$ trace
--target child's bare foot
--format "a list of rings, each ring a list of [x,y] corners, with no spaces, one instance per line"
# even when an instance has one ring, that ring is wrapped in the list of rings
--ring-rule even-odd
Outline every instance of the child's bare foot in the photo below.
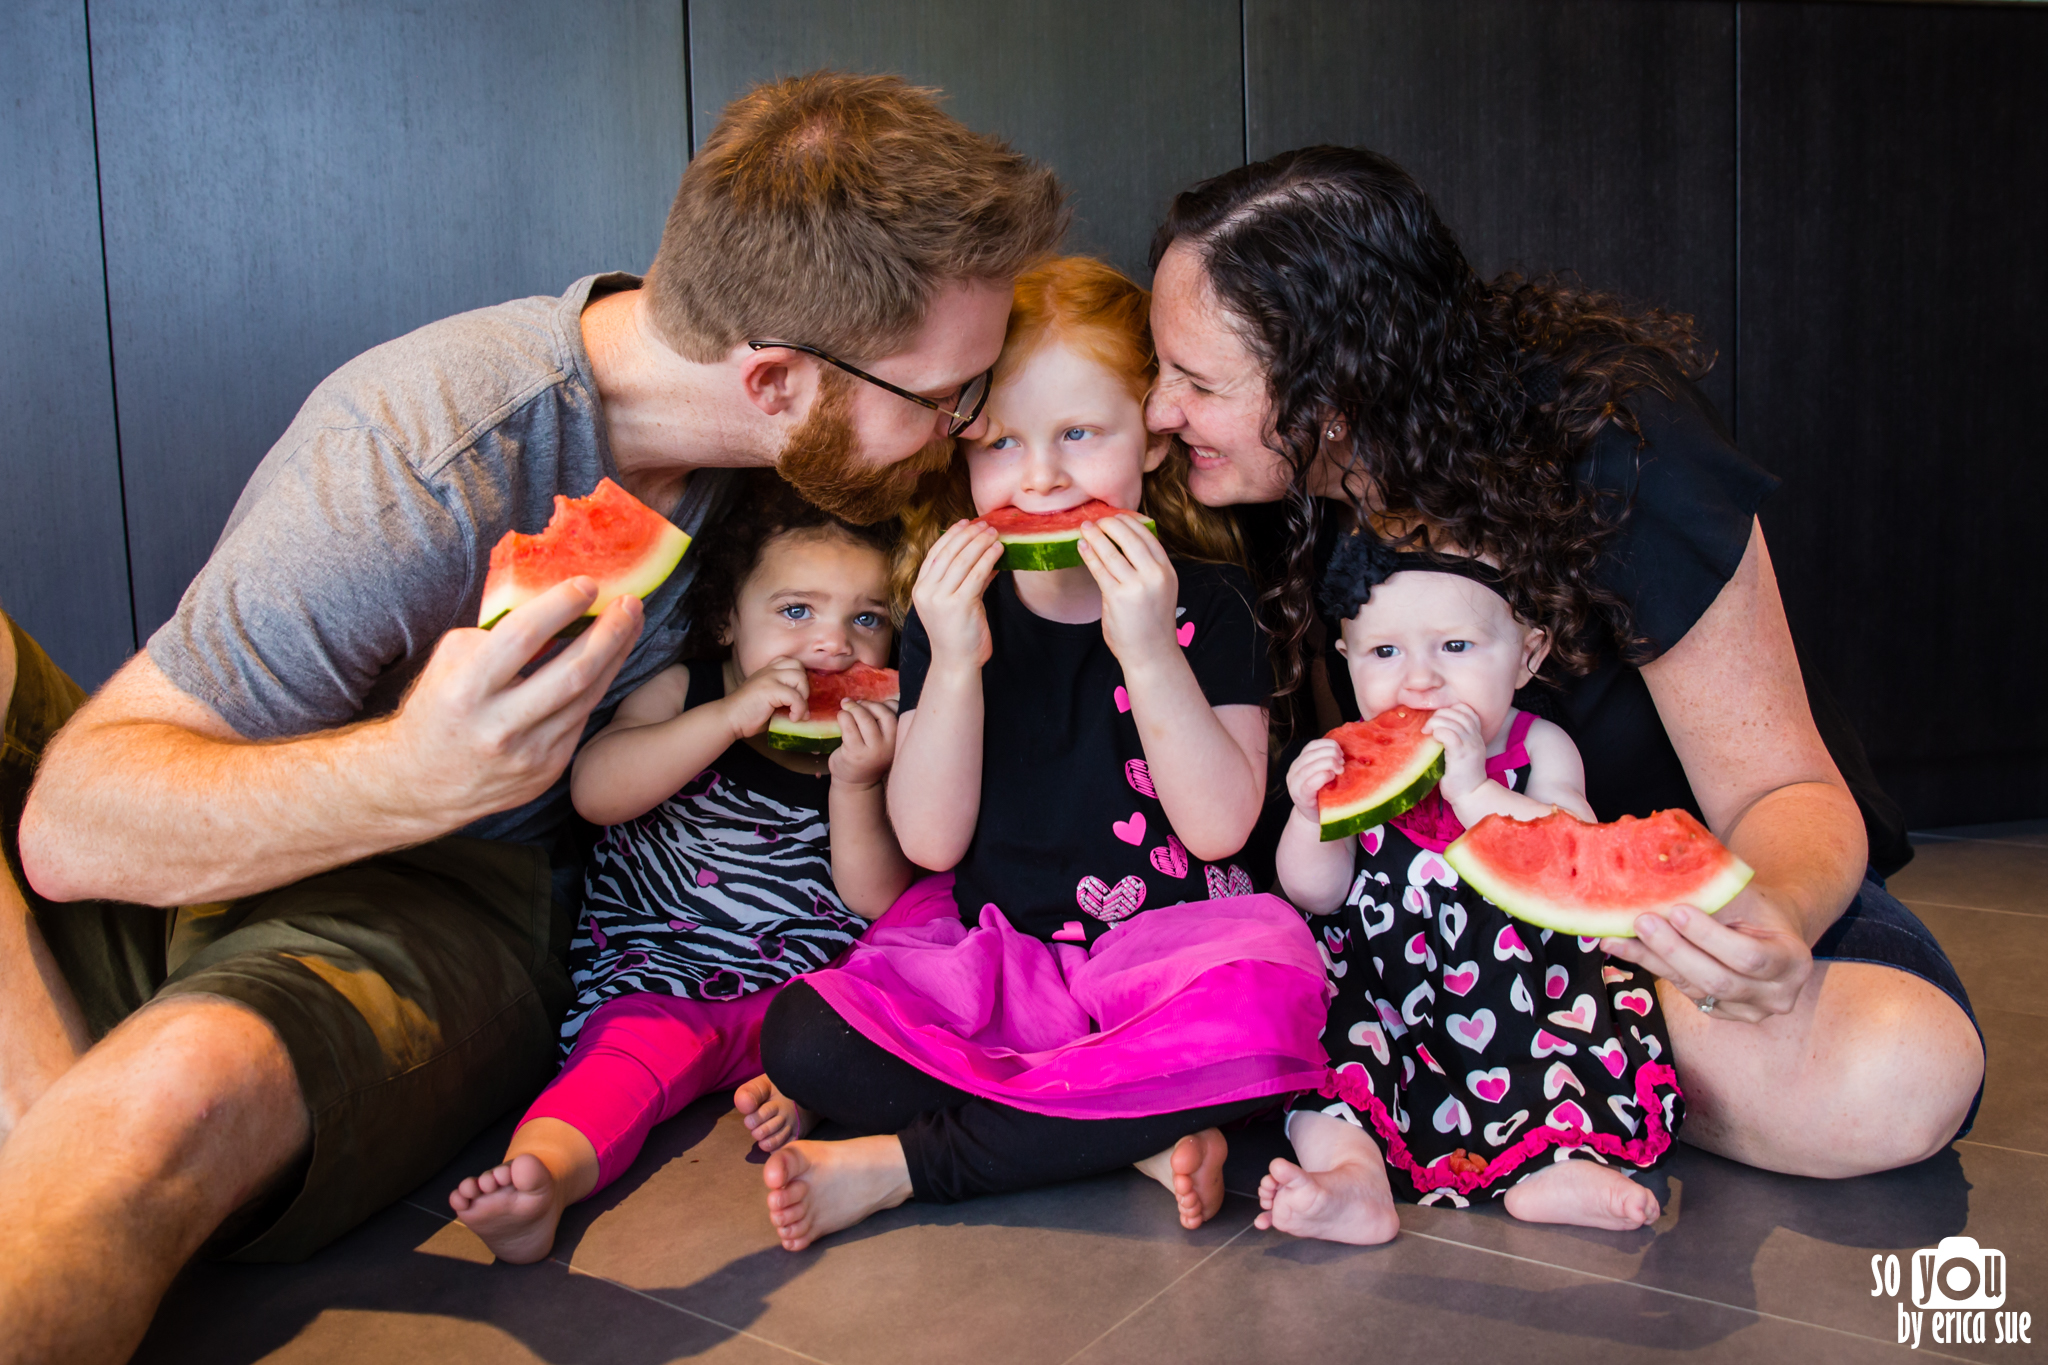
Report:
[[[1658,1220],[1661,1212],[1656,1196],[1618,1169],[1590,1160],[1573,1159],[1556,1163],[1523,1179],[1506,1193],[1504,1201],[1510,1214],[1525,1221],[1573,1225],[1624,1232],[1646,1226]]]
[[[1356,1245],[1376,1245],[1393,1239],[1401,1229],[1383,1162],[1374,1152],[1372,1158],[1350,1157],[1327,1169],[1312,1172],[1284,1159],[1274,1158],[1258,1189],[1261,1208],[1254,1225],[1262,1229],[1275,1229],[1298,1236]]]
[[[1161,1183],[1175,1198],[1181,1223],[1185,1229],[1196,1230],[1219,1212],[1224,1198],[1223,1169],[1228,1150],[1227,1141],[1217,1128],[1210,1128],[1180,1139],[1173,1147],[1137,1163],[1135,1169]]]
[[[891,1135],[832,1142],[794,1141],[771,1154],[763,1169],[769,1213],[784,1249],[800,1251],[825,1235],[853,1226],[872,1214],[908,1201],[912,1191],[901,1143]]]
[[[449,1202],[459,1220],[479,1236],[499,1260],[514,1264],[530,1264],[547,1256],[566,1201],[561,1199],[561,1185],[538,1156],[523,1152],[491,1170],[463,1180],[449,1195]]]
[[[734,1104],[756,1145],[765,1153],[771,1153],[788,1142],[801,1138],[815,1124],[815,1116],[781,1093],[764,1073],[741,1085],[734,1091]]]

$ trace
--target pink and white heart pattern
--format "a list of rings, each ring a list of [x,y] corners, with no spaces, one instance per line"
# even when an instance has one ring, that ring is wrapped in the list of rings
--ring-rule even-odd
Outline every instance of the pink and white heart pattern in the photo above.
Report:
[[[1545,1120],[1547,1126],[1563,1131],[1591,1132],[1591,1119],[1579,1104],[1573,1101],[1565,1101],[1554,1108]]]
[[[1482,1131],[1487,1142],[1496,1147],[1505,1146],[1519,1126],[1529,1118],[1529,1110],[1519,1110],[1507,1119],[1494,1123],[1487,1124]]]
[[[1530,951],[1524,943],[1515,926],[1508,925],[1502,927],[1497,934],[1493,947],[1494,956],[1500,961],[1505,961],[1512,957],[1518,957],[1525,962],[1533,962]]]
[[[1142,845],[1144,841],[1147,821],[1143,811],[1134,811],[1127,820],[1112,821],[1112,831],[1116,838],[1130,845]]]
[[[1609,985],[1628,982],[1633,979],[1633,973],[1611,964],[1602,966],[1602,983]]]
[[[1423,887],[1434,884],[1450,888],[1458,885],[1456,874],[1438,854],[1428,850],[1421,850],[1412,861],[1407,875],[1410,886]]]
[[[1466,1085],[1469,1092],[1485,1102],[1499,1104],[1506,1096],[1510,1083],[1510,1073],[1506,1067],[1497,1067],[1486,1070],[1473,1070],[1466,1075]]]
[[[1417,1043],[1415,1047],[1416,1054],[1431,1071],[1438,1075],[1446,1075],[1444,1069],[1436,1060],[1424,1044]]]
[[[1446,1022],[1449,1033],[1454,1040],[1474,1051],[1483,1053],[1495,1035],[1497,1028],[1497,1020],[1491,1010],[1483,1008],[1476,1011],[1469,1017],[1457,1014],[1449,1015]]]
[[[1569,984],[1570,975],[1567,969],[1560,965],[1553,965],[1546,969],[1544,987],[1546,997],[1553,1000],[1562,998]]]
[[[1368,1048],[1382,1065],[1390,1064],[1391,1054],[1385,1032],[1379,1024],[1363,1021],[1352,1024],[1347,1037],[1352,1046]]]
[[[1360,908],[1361,922],[1368,941],[1392,929],[1395,916],[1395,908],[1392,903],[1375,904],[1369,896],[1363,896]],[[1384,913],[1376,920],[1372,917],[1376,911]]]
[[[1400,1012],[1390,1002],[1383,1000],[1374,1000],[1375,1009],[1389,1037],[1399,1039],[1409,1030],[1401,1018]]]
[[[1534,1011],[1534,999],[1523,978],[1518,974],[1512,982],[1510,990],[1510,1003],[1517,1011],[1533,1015]]]
[[[1442,978],[1445,990],[1460,997],[1467,995],[1476,987],[1479,977],[1478,963],[1471,961],[1467,961],[1454,966],[1446,966]]]
[[[1435,999],[1435,990],[1427,980],[1416,985],[1403,1002],[1402,1017],[1410,1026],[1433,1022],[1432,1017],[1426,1013],[1425,1006],[1433,1004]]]
[[[1348,1076],[1356,1083],[1361,1084],[1367,1093],[1374,1093],[1375,1089],[1370,1071],[1360,1063],[1354,1061],[1345,1063],[1335,1068],[1336,1075]],[[1347,1113],[1352,1113],[1348,1106],[1340,1102],[1336,1107]]]
[[[1210,899],[1214,900],[1250,896],[1255,890],[1248,873],[1234,863],[1226,869],[1210,865],[1204,867],[1204,876]]]
[[[1166,844],[1151,849],[1148,856],[1152,866],[1163,875],[1176,878],[1185,878],[1190,870],[1190,860],[1186,849],[1174,835],[1169,834]]]
[[[1647,1017],[1654,1005],[1654,999],[1648,990],[1637,988],[1614,995],[1613,1004],[1617,1010],[1627,1010],[1640,1016]]]
[[[1540,1058],[1556,1053],[1567,1056],[1575,1055],[1577,1051],[1576,1045],[1544,1029],[1539,1028],[1531,1043],[1531,1057]]]
[[[1404,945],[1404,959],[1411,964],[1428,964],[1434,967],[1434,956],[1424,933],[1416,932]]]
[[[1544,1093],[1546,1099],[1555,1099],[1567,1087],[1574,1089],[1583,1097],[1586,1093],[1585,1087],[1568,1064],[1561,1060],[1553,1063],[1546,1073],[1544,1081]]]
[[[1571,1009],[1550,1012],[1547,1017],[1551,1023],[1577,1031],[1590,1033],[1597,1018],[1597,1005],[1592,995],[1583,993],[1574,998]]]
[[[1468,921],[1467,914],[1461,904],[1454,902],[1440,906],[1437,917],[1438,929],[1447,945],[1454,948]]]
[[[1599,1060],[1611,1077],[1619,1078],[1626,1066],[1626,1057],[1624,1047],[1617,1038],[1610,1038],[1606,1042],[1589,1048],[1590,1054]]]
[[[1411,913],[1427,917],[1432,916],[1432,907],[1428,893],[1422,888],[1411,885],[1404,889],[1402,895],[1402,906]]]
[[[1633,1097],[1621,1095],[1610,1095],[1607,1101],[1610,1108],[1620,1122],[1624,1125],[1631,1136],[1636,1133],[1639,1125],[1637,1119],[1625,1111],[1630,1108],[1640,1108],[1640,1102]]]
[[[1437,1132],[1447,1134],[1455,1130],[1461,1135],[1470,1134],[1472,1126],[1468,1111],[1454,1095],[1446,1098],[1433,1115],[1432,1122]]]
[[[1157,792],[1146,761],[1142,759],[1130,759],[1124,765],[1127,781],[1134,790],[1145,797],[1157,799]]]
[[[1374,855],[1378,853],[1383,843],[1383,826],[1375,826],[1362,832],[1359,836],[1361,846],[1368,855]]]
[[[1090,875],[1082,878],[1077,885],[1076,897],[1079,907],[1090,916],[1105,922],[1116,923],[1142,908],[1147,892],[1147,885],[1142,877],[1135,875],[1125,876],[1113,888],[1098,877]]]

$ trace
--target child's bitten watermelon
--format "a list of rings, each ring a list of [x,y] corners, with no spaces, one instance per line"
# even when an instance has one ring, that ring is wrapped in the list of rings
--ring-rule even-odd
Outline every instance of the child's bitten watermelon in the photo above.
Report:
[[[585,615],[557,633],[561,638],[579,634],[611,603],[628,594],[645,599],[676,569],[690,543],[691,538],[606,477],[588,497],[577,499],[556,495],[553,513],[544,531],[532,535],[509,530],[492,549],[478,625],[488,630],[507,613],[562,582],[581,576],[597,581],[599,594]]]
[[[766,742],[780,750],[828,754],[842,743],[840,711],[845,700],[884,701],[899,697],[898,671],[857,664],[841,672],[806,671],[808,683],[807,718],[801,722],[780,714],[770,720]]]
[[[1490,814],[1447,848],[1444,858],[1468,886],[1515,917],[1554,931],[1585,937],[1635,937],[1635,918],[1686,904],[1710,915],[1726,905],[1751,880],[1753,869],[1727,849],[1688,812],[1672,808],[1642,819],[1626,816],[1610,824],[1589,824],[1561,811],[1528,822]]]
[[[1077,567],[1083,563],[1078,548],[1082,526],[1126,512],[1099,499],[1053,513],[1028,513],[1014,507],[998,508],[978,518],[998,531],[1004,549],[1002,569],[1040,571]],[[1135,513],[1146,526],[1156,532],[1154,519]]]
[[[1397,706],[1371,719],[1342,725],[1327,735],[1343,750],[1344,770],[1317,793],[1322,842],[1345,838],[1380,824],[1414,807],[1444,776],[1444,746],[1421,731],[1434,712]]]

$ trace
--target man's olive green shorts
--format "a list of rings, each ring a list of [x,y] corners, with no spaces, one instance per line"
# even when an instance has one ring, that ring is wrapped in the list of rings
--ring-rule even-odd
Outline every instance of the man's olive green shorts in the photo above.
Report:
[[[564,957],[574,912],[552,892],[549,859],[539,847],[454,838],[370,859],[233,903],[168,910],[104,902],[53,903],[34,896],[21,872],[17,830],[37,758],[52,734],[85,698],[24,631],[8,623],[20,660],[0,751],[0,839],[7,865],[97,1039],[143,1005],[172,995],[208,995],[238,1001],[271,1022],[290,1054],[313,1123],[312,1150],[279,1190],[231,1224],[212,1249],[239,1260],[290,1261],[304,1258],[428,1179],[484,1126],[537,1093],[558,1067],[555,1027],[571,999]]]

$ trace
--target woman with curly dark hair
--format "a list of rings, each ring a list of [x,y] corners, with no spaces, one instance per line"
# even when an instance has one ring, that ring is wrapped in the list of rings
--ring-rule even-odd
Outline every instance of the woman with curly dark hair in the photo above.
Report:
[[[1314,146],[1231,171],[1180,194],[1154,241],[1153,331],[1162,369],[1147,421],[1190,447],[1193,496],[1207,505],[1283,503],[1285,543],[1264,555],[1279,682],[1308,726],[1332,724],[1352,703],[1343,673],[1313,656],[1335,633],[1315,619],[1315,588],[1340,534],[1369,533],[1416,551],[1452,545],[1494,564],[1516,616],[1550,633],[1553,665],[1522,702],[1562,724],[1585,756],[1588,798],[1600,819],[1686,807],[1757,870],[1750,888],[1714,917],[1679,908],[1602,947],[1658,976],[1694,1145],[1764,1168],[1833,1178],[1925,1159],[1968,1129],[1982,1088],[1983,1046],[1960,981],[1930,932],[1886,891],[1868,863],[1894,870],[1909,857],[1896,816],[1838,708],[1799,663],[1755,510],[1778,481],[1742,457],[1693,380],[1706,366],[1689,320],[1554,280],[1480,279],[1416,182],[1390,160],[1364,150]]]

